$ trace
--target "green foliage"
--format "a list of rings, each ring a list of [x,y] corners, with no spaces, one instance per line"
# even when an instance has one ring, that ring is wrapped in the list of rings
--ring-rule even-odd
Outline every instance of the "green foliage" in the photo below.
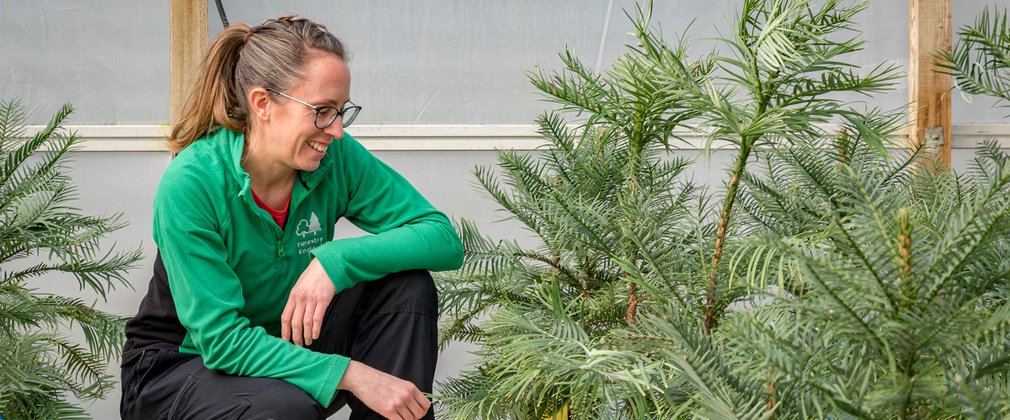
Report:
[[[1010,190],[1010,159],[992,143],[979,152],[971,176],[925,170],[910,171],[915,156],[886,158],[851,145],[847,139],[840,139],[831,148],[839,152],[825,155],[824,148],[792,149],[773,154],[768,163],[777,169],[777,182],[763,184],[761,195],[784,194],[790,184],[814,185],[816,193],[793,199],[796,208],[819,209],[816,221],[801,212],[783,214],[776,203],[766,207],[761,199],[752,200],[751,213],[777,223],[754,234],[753,240],[780,253],[792,269],[786,276],[797,276],[806,284],[801,295],[781,290],[768,297],[769,302],[731,317],[720,335],[722,357],[733,360],[734,376],[764,381],[751,388],[749,395],[761,395],[777,404],[778,417],[820,417],[843,414],[863,418],[890,418],[997,417],[1007,411],[1007,358],[1010,308],[1001,292],[1007,290],[1010,267],[1003,256],[1010,250]],[[806,223],[806,228],[795,230],[776,228]]]
[[[946,69],[948,74],[954,76],[957,87],[968,93],[993,96],[1010,103],[1010,25],[1008,25],[1008,14],[1006,9],[992,11],[986,6],[972,25],[967,25],[958,31],[959,38],[951,51],[938,55],[938,65]]]
[[[734,368],[717,378],[733,378],[745,386],[726,399],[728,406],[741,411],[750,408],[757,394],[782,418],[996,418],[1010,413],[1008,381],[1008,273],[1008,182],[1010,159],[992,140],[979,151],[969,174],[955,174],[919,161],[915,150],[910,156],[883,156],[867,148],[856,131],[846,130],[829,144],[776,150],[763,161],[765,171],[775,177],[747,176],[741,202],[749,229],[748,242],[733,259],[743,266],[746,283],[754,287],[761,303],[731,316],[718,335],[717,357]],[[968,65],[986,55],[992,60],[998,59],[997,45],[1007,38],[1004,16],[993,25],[985,11],[974,29],[961,31],[968,38],[955,49],[963,89],[1006,96],[999,80],[1002,67],[994,64],[992,72]],[[895,117],[870,114],[863,124],[885,133],[898,126]],[[709,390],[695,387],[700,398],[714,398]]]
[[[731,223],[740,180],[753,153],[775,145],[805,144],[829,134],[823,127],[824,123],[851,122],[851,127],[866,135],[861,137],[882,151],[882,137],[855,123],[862,120],[861,113],[838,97],[838,93],[855,93],[869,96],[889,89],[899,75],[896,66],[881,64],[863,74],[857,66],[844,62],[843,57],[863,48],[853,24],[853,17],[866,8],[867,3],[861,2],[848,7],[835,0],[814,3],[807,0],[745,0],[735,22],[734,32],[718,40],[730,51],[723,55],[713,54],[710,58],[720,71],[687,84],[691,100],[689,107],[700,111],[698,128],[707,135],[706,149],[716,141],[728,142],[737,147],[737,155],[728,177],[717,230],[718,234],[710,266],[705,328],[710,332],[717,326],[726,301],[725,294],[732,292],[727,281],[721,275],[723,250],[732,232]]]
[[[663,147],[658,141],[647,148],[633,176],[626,175],[632,160],[626,143],[613,138],[614,133],[591,127],[581,130],[568,129],[557,115],[549,114],[539,120],[543,133],[551,143],[539,159],[509,151],[499,152],[501,174],[482,167],[477,177],[496,201],[540,239],[542,246],[530,250],[513,241],[495,241],[481,236],[469,221],[459,225],[467,252],[463,269],[439,280],[444,311],[454,314],[443,329],[442,341],[463,340],[482,344],[479,369],[443,384],[444,402],[457,417],[500,418],[505,412],[516,418],[545,416],[568,404],[573,416],[583,418],[614,417],[627,407],[643,412],[668,410],[644,396],[664,391],[650,384],[649,378],[660,366],[635,366],[637,361],[608,342],[614,332],[626,324],[628,287],[641,287],[639,310],[645,313],[662,300],[644,297],[678,295],[699,305],[699,299],[685,294],[685,286],[698,290],[702,285],[684,285],[674,273],[695,273],[694,278],[701,278],[704,251],[694,248],[701,242],[692,236],[712,234],[701,220],[695,187],[680,177],[689,162],[682,159],[658,159]],[[650,249],[650,256],[638,256],[639,249]],[[629,265],[635,267],[636,278],[629,278]]]
[[[102,250],[100,238],[124,226],[118,215],[99,217],[83,215],[69,204],[77,193],[64,165],[79,138],[62,130],[62,122],[73,111],[69,105],[63,107],[40,132],[32,136],[25,125],[25,109],[18,100],[0,101],[0,361],[0,413],[10,418],[88,418],[82,407],[68,401],[69,396],[83,401],[105,397],[114,385],[114,379],[105,373],[106,364],[118,356],[122,344],[123,318],[94,309],[80,298],[40,293],[30,285],[61,273],[73,275],[79,289],[92,291],[103,298],[117,286],[127,285],[124,275],[141,257],[140,250],[121,253]],[[63,332],[75,327],[83,333],[86,343],[78,344]]]
[[[755,268],[753,260],[781,261],[780,285],[801,295],[811,288],[794,257],[780,248],[745,240],[763,229],[758,220],[773,225],[798,223],[759,212],[763,197],[748,195],[744,202],[750,216],[739,221],[733,206],[743,180],[757,188],[760,179],[745,171],[749,161],[779,147],[803,148],[829,135],[824,123],[839,123],[848,139],[871,145],[878,158],[900,115],[876,111],[858,112],[837,96],[845,91],[868,95],[887,89],[898,75],[892,66],[881,65],[865,73],[841,58],[862,48],[851,20],[866,4],[844,7],[837,2],[746,0],[732,33],[717,41],[728,50],[690,59],[684,41],[672,46],[650,28],[651,4],[632,16],[636,41],[603,75],[588,69],[571,51],[562,52],[563,72],[532,71],[529,79],[561,110],[541,116],[537,122],[548,144],[536,155],[500,151],[498,168],[478,168],[479,183],[508,216],[536,236],[537,247],[482,236],[468,220],[458,224],[467,255],[462,270],[439,278],[443,314],[442,345],[456,339],[480,345],[473,369],[441,384],[442,415],[457,418],[543,418],[567,407],[571,418],[774,417],[780,410],[759,389],[769,386],[767,378],[741,377],[717,327],[719,319],[739,313],[734,307],[758,307],[752,297],[765,293],[743,280],[776,270]],[[728,174],[725,193],[710,195],[686,180],[689,161],[668,155],[671,141],[688,128],[704,134],[706,150],[721,141],[734,145],[738,155]],[[790,200],[796,198],[770,184],[766,194]],[[719,262],[724,251],[739,258],[729,264]],[[809,214],[805,226],[822,218]]]

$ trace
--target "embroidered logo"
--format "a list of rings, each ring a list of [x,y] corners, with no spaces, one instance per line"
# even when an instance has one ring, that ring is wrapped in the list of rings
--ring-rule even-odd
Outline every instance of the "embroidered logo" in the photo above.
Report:
[[[305,237],[307,235],[314,235],[322,230],[321,225],[317,216],[313,211],[308,220],[302,219],[298,224],[296,228],[296,234],[301,237]]]
[[[319,219],[315,213],[311,212],[310,217],[299,221],[296,227],[296,234],[303,239],[297,242],[298,252],[299,255],[307,253],[311,251],[325,242],[325,238],[318,234],[323,231],[322,226]]]

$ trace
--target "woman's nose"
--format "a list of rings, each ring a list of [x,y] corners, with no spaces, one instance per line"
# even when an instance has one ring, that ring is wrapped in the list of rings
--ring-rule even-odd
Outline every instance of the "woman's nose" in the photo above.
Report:
[[[335,139],[342,139],[343,133],[342,116],[340,116],[330,125],[322,130],[328,135]]]

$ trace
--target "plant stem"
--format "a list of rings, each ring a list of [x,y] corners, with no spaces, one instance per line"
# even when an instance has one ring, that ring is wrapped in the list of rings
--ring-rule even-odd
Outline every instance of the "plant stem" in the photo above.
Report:
[[[769,383],[768,388],[769,395],[767,403],[767,409],[770,411],[774,409],[777,403],[776,398],[777,389],[774,383]],[[769,419],[772,420],[777,420],[777,414],[773,411]]]
[[[637,308],[639,301],[637,294],[637,285],[633,283],[628,283],[628,295],[626,315],[626,320],[629,325],[633,325],[637,323]]]
[[[633,146],[629,172],[629,189],[628,191],[632,201],[637,201],[638,178],[642,149]],[[639,302],[639,298],[637,292],[637,285],[629,280],[628,287],[627,306],[625,320],[630,325],[635,325],[637,322],[637,307]],[[633,232],[637,220],[632,219],[628,221],[632,228]],[[636,260],[638,256],[637,251],[631,251],[635,254]]]
[[[714,253],[710,268],[709,283],[706,293],[706,301],[704,327],[709,335],[718,325],[718,319],[716,315],[715,304],[717,289],[717,278],[718,268],[722,255],[726,234],[730,220],[730,215],[737,193],[740,178],[750,154],[750,139],[743,139],[737,159],[732,170],[723,207],[718,226]]]

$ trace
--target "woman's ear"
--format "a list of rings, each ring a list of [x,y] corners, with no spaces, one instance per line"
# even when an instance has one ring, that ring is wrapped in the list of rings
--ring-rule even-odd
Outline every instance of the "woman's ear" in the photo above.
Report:
[[[247,99],[250,108],[249,111],[249,118],[264,122],[269,121],[272,101],[268,92],[263,87],[258,87],[249,91]]]

